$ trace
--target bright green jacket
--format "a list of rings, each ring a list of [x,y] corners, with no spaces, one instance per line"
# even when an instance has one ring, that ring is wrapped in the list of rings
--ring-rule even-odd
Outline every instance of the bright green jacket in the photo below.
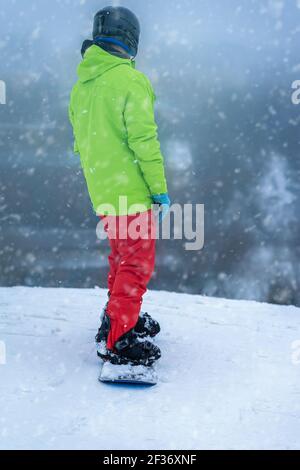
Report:
[[[157,135],[157,128],[154,116],[154,106],[155,96],[149,80],[140,72],[136,70],[132,61],[113,56],[94,44],[85,53],[84,58],[78,68],[79,79],[72,90],[69,113],[75,137],[74,151],[79,152],[83,170],[94,209],[97,214],[120,215],[132,214],[142,211],[136,207],[129,207],[137,204],[148,210],[152,204],[151,196],[167,192],[163,160]],[[119,208],[119,196],[126,196],[128,201]],[[103,210],[103,204],[113,206]]]

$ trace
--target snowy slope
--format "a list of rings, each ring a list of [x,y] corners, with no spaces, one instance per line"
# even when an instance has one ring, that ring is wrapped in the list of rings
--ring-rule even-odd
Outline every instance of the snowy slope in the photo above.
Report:
[[[101,384],[97,381],[99,370],[93,340],[98,324],[98,314],[105,301],[105,290],[87,290],[1,288],[0,293],[0,340],[6,344],[6,365],[0,365],[0,449],[11,449],[233,449],[300,448],[300,366],[293,364],[291,343],[300,339],[300,309],[239,301],[233,301],[161,292],[149,292],[143,306],[160,320],[163,330],[158,341],[164,353],[159,368],[161,383],[152,389],[134,389]]]

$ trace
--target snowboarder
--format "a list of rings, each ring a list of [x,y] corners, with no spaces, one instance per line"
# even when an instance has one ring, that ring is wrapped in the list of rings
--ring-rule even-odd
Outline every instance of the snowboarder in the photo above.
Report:
[[[100,328],[96,337],[98,345],[98,355],[114,364],[150,365],[160,358],[162,352],[146,337],[154,337],[160,330],[159,324],[148,314],[140,312],[143,296],[154,270],[155,258],[155,237],[152,232],[155,222],[151,205],[156,204],[162,206],[162,218],[170,207],[163,162],[154,115],[155,96],[151,85],[145,75],[135,69],[135,58],[138,51],[140,27],[137,17],[125,7],[108,7],[99,11],[94,17],[93,40],[85,40],[81,49],[83,59],[78,68],[78,80],[72,91],[69,112],[74,134],[74,151],[80,154],[81,162],[94,210],[102,219],[109,238],[111,250],[109,258],[110,271],[108,278],[109,299],[102,315]],[[128,227],[137,221],[141,227],[140,236],[133,238]],[[126,208],[119,206],[120,198],[126,197]],[[109,228],[112,220],[116,228],[113,232]],[[124,223],[126,221],[126,235],[124,238]]]

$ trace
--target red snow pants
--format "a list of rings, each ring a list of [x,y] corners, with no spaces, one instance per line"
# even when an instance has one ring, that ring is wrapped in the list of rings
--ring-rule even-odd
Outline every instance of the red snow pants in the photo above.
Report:
[[[107,310],[111,326],[107,344],[108,349],[113,350],[115,344],[120,337],[135,327],[140,313],[142,302],[142,298],[147,289],[147,286],[153,273],[155,264],[155,247],[156,243],[155,230],[155,218],[151,209],[148,211],[137,215],[119,216],[107,216],[101,217],[105,230],[108,236],[111,250],[109,257],[109,263],[110,269],[108,277],[108,287],[110,294]]]

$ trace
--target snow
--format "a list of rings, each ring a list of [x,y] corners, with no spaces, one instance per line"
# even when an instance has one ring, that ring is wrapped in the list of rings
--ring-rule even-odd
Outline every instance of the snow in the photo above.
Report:
[[[50,289],[17,287],[0,289],[0,351],[2,355],[0,369],[0,449],[273,449],[296,449],[300,447],[300,393],[299,368],[300,310],[295,307],[276,306],[246,301],[233,301],[165,292],[150,292],[145,296],[144,308],[161,322],[162,332],[158,340],[164,354],[158,367],[160,383],[152,388],[135,388],[102,384],[98,382],[100,363],[95,354],[94,336],[98,326],[99,313],[106,300],[105,290]]]

